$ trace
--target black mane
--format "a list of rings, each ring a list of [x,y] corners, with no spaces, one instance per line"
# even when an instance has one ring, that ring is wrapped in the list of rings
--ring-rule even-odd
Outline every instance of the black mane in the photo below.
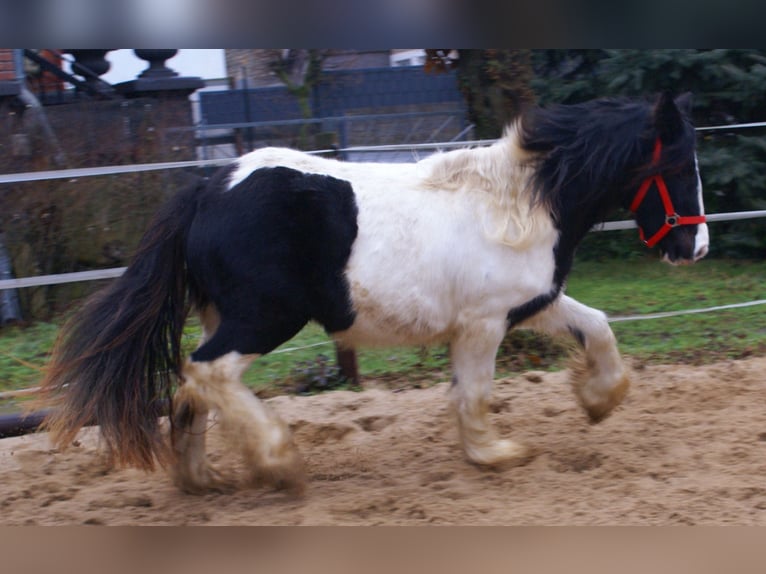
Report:
[[[671,142],[664,142],[660,163],[651,165],[652,150],[658,134],[653,119],[653,106],[650,102],[624,99],[599,99],[575,105],[557,105],[546,108],[532,108],[521,118],[521,147],[527,151],[539,153],[539,157],[532,183],[532,192],[535,200],[548,206],[558,225],[565,216],[571,223],[580,220],[573,231],[578,242],[591,226],[603,219],[608,212],[619,206],[627,207],[632,198],[632,193],[649,174],[661,171],[668,174],[678,171],[686,164],[695,144],[694,128],[686,117],[682,136]]]

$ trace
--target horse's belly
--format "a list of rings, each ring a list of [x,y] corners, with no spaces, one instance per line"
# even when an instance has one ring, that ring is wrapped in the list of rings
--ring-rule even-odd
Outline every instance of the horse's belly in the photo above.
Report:
[[[362,316],[347,330],[331,334],[334,339],[343,346],[350,348],[392,347],[405,346],[429,346],[447,342],[450,338],[450,331],[425,330],[405,321],[401,321],[396,318],[388,317],[370,320],[368,317]]]
[[[447,305],[433,297],[411,293],[396,297],[377,289],[365,287],[351,280],[350,289],[355,318],[351,327],[345,331],[333,334],[334,338],[343,344],[352,347],[413,345],[435,344],[449,339],[454,315]]]

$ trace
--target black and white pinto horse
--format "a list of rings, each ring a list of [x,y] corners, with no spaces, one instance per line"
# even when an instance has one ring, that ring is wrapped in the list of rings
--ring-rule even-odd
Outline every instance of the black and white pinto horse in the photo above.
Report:
[[[662,95],[654,102],[603,99],[575,105],[530,109],[492,146],[440,153],[413,164],[347,163],[280,148],[262,148],[246,155],[203,184],[177,194],[156,215],[125,274],[93,298],[64,326],[43,385],[54,408],[46,423],[55,445],[66,447],[84,424],[98,424],[112,462],[151,469],[157,461],[170,464],[177,485],[188,492],[220,487],[221,475],[209,464],[204,444],[209,412],[214,410],[225,436],[242,452],[256,482],[298,487],[303,483],[303,466],[288,427],[240,381],[253,359],[270,352],[315,319],[341,346],[448,344],[453,371],[450,396],[466,458],[482,466],[528,461],[528,448],[498,436],[487,419],[496,353],[509,328],[519,327],[572,336],[583,357],[572,373],[575,395],[593,422],[605,418],[624,398],[630,382],[605,315],[563,294],[576,246],[590,229],[618,207],[632,208],[643,239],[671,263],[692,263],[707,254],[708,242],[695,149],[695,133],[689,118],[690,97]],[[190,305],[199,313],[204,332],[202,344],[184,362],[180,349],[181,333]],[[170,439],[158,420],[172,397]]]

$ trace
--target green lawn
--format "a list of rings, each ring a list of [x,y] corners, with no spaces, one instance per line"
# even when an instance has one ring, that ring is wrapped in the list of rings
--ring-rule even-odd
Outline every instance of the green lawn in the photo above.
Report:
[[[584,262],[575,267],[567,293],[586,304],[599,308],[611,316],[640,314],[702,308],[766,299],[766,261],[738,261],[704,260],[693,266],[671,267],[647,258],[621,265],[615,262],[609,264]],[[764,352],[766,345],[766,306],[760,306],[649,320],[611,323],[622,352],[649,362],[670,362],[679,361],[700,363]]]
[[[601,309],[611,316],[640,314],[715,306],[766,298],[766,261],[705,260],[691,267],[670,267],[649,256],[628,261],[576,262],[566,292],[585,304]],[[742,309],[612,324],[622,353],[644,362],[687,362],[700,363],[766,353],[766,305]],[[299,381],[332,379],[334,363],[334,347],[320,327],[312,324],[274,353],[257,361],[246,375],[246,383],[266,394],[291,391]],[[450,379],[446,347],[428,349],[381,349],[360,351],[358,356],[362,378],[382,380],[393,386],[425,385]],[[36,386],[57,331],[56,325],[39,323],[25,327],[7,327],[0,330],[0,391]],[[565,347],[545,337],[520,332],[508,335],[498,356],[498,375],[502,376],[528,369],[556,369],[564,366]],[[193,319],[186,328],[184,345],[187,350],[193,349],[199,334],[198,324]]]

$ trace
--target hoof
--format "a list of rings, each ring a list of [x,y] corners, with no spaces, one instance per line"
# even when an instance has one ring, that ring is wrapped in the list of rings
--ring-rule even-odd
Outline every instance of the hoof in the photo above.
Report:
[[[262,487],[267,486],[279,490],[285,491],[294,496],[299,496],[304,493],[307,481],[305,468],[302,458],[296,449],[292,448],[282,455],[282,460],[267,465],[261,464],[253,467],[247,485],[251,487]]]
[[[594,373],[594,366],[592,362],[582,355],[575,355],[570,362],[570,382],[578,402],[586,412],[591,423],[599,423],[609,416],[614,409],[623,401],[630,387],[630,378],[625,371],[616,378],[600,376]]]
[[[537,452],[533,449],[509,440],[497,440],[489,445],[479,448],[473,447],[466,447],[466,453],[468,458],[472,463],[482,467],[501,468],[507,468],[526,465],[530,462],[537,456]]]
[[[292,468],[272,469],[266,470],[260,469],[252,473],[245,486],[258,488],[265,487],[269,487],[279,491],[283,491],[292,496],[299,497],[305,493],[307,479],[305,471],[302,467],[299,469]]]
[[[630,382],[628,377],[624,376],[621,380],[618,385],[613,388],[605,400],[594,404],[587,404],[581,400],[581,403],[587,414],[591,424],[595,424],[599,423],[608,417],[616,407],[620,405],[629,390]]]
[[[198,495],[212,493],[226,494],[235,490],[235,486],[232,481],[228,480],[217,470],[210,466],[206,466],[193,472],[184,472],[177,470],[172,475],[174,484],[182,491],[188,494]]]

